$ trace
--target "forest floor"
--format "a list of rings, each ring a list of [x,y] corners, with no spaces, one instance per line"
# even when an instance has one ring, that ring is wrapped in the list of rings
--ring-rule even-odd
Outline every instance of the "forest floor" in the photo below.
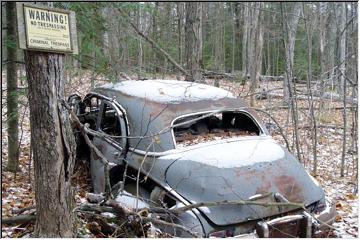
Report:
[[[356,144],[352,146],[352,136],[347,135],[348,150],[346,156],[346,162],[345,177],[340,177],[340,165],[342,149],[342,104],[331,100],[324,100],[325,108],[321,113],[317,112],[316,117],[319,125],[325,126],[318,129],[317,161],[318,165],[317,175],[313,175],[323,187],[327,196],[336,206],[338,213],[334,225],[335,230],[322,237],[358,238],[358,222],[357,159],[352,148],[357,148]],[[2,218],[16,216],[14,211],[35,205],[33,166],[30,154],[30,130],[28,102],[25,94],[20,95],[20,109],[19,114],[20,124],[20,172],[15,174],[4,171],[7,160],[6,96],[6,91],[2,91],[2,98],[2,207]],[[311,173],[313,166],[312,139],[308,109],[308,100],[298,100],[299,125],[300,145],[303,166]],[[283,106],[281,98],[274,97],[256,101],[256,107],[267,110],[279,123],[288,139],[291,148],[294,153],[293,127],[290,113],[288,108]],[[80,204],[86,202],[85,195],[89,190],[89,179],[83,173],[84,169],[77,169],[73,175],[76,189],[76,203]],[[33,229],[34,224],[20,224],[15,226],[2,225],[2,237],[16,237],[29,236]],[[248,85],[242,85],[238,82],[220,80],[220,86],[249,101]],[[90,88],[87,74],[76,80],[72,80],[71,84],[66,84],[67,95],[74,92],[84,95]],[[281,94],[282,82],[261,82],[259,90],[278,89],[273,91]],[[86,228],[79,227],[78,237],[93,237]],[[284,142],[279,132],[275,131],[271,135],[284,146]],[[259,114],[265,123],[269,122],[268,117],[260,113]],[[6,81],[2,81],[2,89],[6,88]],[[79,225],[84,226],[84,222],[79,218]],[[213,80],[207,79],[207,84],[213,84]],[[299,85],[298,89],[304,89],[305,85]],[[352,116],[348,114],[350,126]],[[23,213],[31,213],[35,210],[29,210]]]

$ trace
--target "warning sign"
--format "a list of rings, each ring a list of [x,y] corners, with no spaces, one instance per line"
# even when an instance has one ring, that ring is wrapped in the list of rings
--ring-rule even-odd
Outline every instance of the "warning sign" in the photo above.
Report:
[[[50,8],[42,8],[24,3],[21,14],[23,19],[23,24],[26,49],[38,49],[43,51],[60,52],[74,52],[74,46],[77,53],[77,41],[71,38],[76,37],[76,30],[75,23],[71,21],[75,19],[75,15],[73,12],[60,9],[58,10]],[[19,39],[21,34],[19,29]],[[75,28],[75,34],[74,31],[74,26]]]
[[[27,44],[29,48],[33,48],[54,49],[60,50],[71,51],[71,47],[69,21],[68,22],[69,17],[68,14],[61,13],[48,11],[24,6],[27,35]]]

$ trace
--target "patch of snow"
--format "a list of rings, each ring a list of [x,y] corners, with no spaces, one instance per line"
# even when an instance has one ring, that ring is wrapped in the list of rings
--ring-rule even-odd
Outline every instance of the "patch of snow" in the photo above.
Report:
[[[130,196],[131,194],[125,191],[123,192],[126,194],[120,194],[116,197],[115,201],[116,201],[122,204],[131,209],[136,208],[136,197],[134,196]],[[140,199],[138,199],[138,208],[148,208],[149,206],[148,204]]]
[[[147,80],[145,81],[125,81],[114,84],[110,83],[103,85],[99,88],[111,88],[122,92],[128,95],[147,99],[151,101],[167,103],[192,102],[202,100],[216,100],[227,97],[228,98],[236,98],[231,92],[218,88],[208,85],[190,82],[183,81],[167,80]]]
[[[101,215],[109,218],[114,218],[117,216],[115,214],[108,212],[102,212]]]

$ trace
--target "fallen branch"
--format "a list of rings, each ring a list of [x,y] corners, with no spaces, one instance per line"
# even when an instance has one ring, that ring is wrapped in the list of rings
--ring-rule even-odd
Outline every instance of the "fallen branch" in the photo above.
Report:
[[[320,97],[316,96],[313,97],[313,101],[321,101],[325,99],[330,100],[333,102],[343,102],[343,99],[338,97],[330,96],[325,95],[325,96]],[[273,93],[269,93],[270,98],[271,97],[275,97],[282,98],[284,97],[283,94]],[[308,100],[308,96],[306,94],[302,94],[305,96],[300,96],[298,95],[297,94],[296,99],[304,100]],[[357,99],[351,99],[347,98],[346,103],[352,104],[357,103]]]
[[[279,207],[283,206],[287,207],[291,206],[301,208],[305,208],[304,204],[302,203],[282,202],[265,202],[247,201],[243,200],[237,201],[229,201],[225,200],[223,201],[219,201],[203,203],[199,203],[187,205],[179,208],[172,209],[171,211],[174,213],[178,214],[192,209],[206,206],[207,207],[225,205],[254,205],[266,207]]]
[[[144,223],[152,222],[152,223],[160,225],[167,226],[180,229],[186,232],[192,236],[196,238],[202,237],[201,234],[197,233],[196,233],[181,225],[173,223],[171,223],[161,220],[150,217],[141,217],[141,221]]]
[[[21,215],[12,217],[4,218],[1,220],[2,224],[10,224],[8,225],[15,224],[20,224],[24,223],[33,222],[36,220],[36,216],[34,215]]]
[[[29,206],[29,207],[18,209],[13,209],[12,212],[14,214],[20,214],[24,212],[29,210],[36,209],[36,206]]]
[[[227,73],[216,72],[207,70],[202,70],[203,76],[207,78],[214,79],[212,78],[219,79],[235,79],[236,77],[236,75],[235,74]]]

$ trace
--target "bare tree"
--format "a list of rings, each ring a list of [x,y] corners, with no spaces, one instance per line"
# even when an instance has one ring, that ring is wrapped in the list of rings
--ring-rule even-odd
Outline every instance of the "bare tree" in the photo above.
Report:
[[[310,21],[310,15],[307,13],[306,8],[304,2],[303,4],[303,14],[305,17],[305,26],[307,37],[307,69],[308,67],[307,76],[307,86],[309,106],[309,110],[311,121],[311,134],[313,157],[313,169],[312,171],[314,175],[317,175],[317,130],[316,119],[314,110],[314,106],[313,95],[311,86],[313,70],[312,72],[312,47],[313,27]]]
[[[186,67],[189,72],[189,74],[186,78],[187,81],[199,81],[203,78],[200,69],[200,64],[202,56],[202,2],[186,2],[185,7],[186,16],[185,31],[185,51]]]
[[[284,102],[288,104],[290,103],[290,93],[293,80],[294,53],[297,28],[300,16],[302,6],[300,2],[297,2],[292,4],[291,14],[287,14],[286,18],[281,21],[284,27],[283,31],[285,31],[286,37],[285,46],[286,68],[286,75],[283,87],[284,95]],[[282,3],[281,5],[282,9],[283,7]]]
[[[243,3],[245,4],[243,10],[243,20],[244,18],[243,25],[243,31],[242,50],[242,70],[243,78],[246,78],[249,74],[249,63],[248,58],[249,52],[249,48],[248,44],[250,44],[250,34],[249,28],[250,28],[249,24],[251,23],[251,19],[250,8],[251,3],[247,2],[249,3]]]
[[[339,69],[340,75],[339,73],[338,88],[338,92],[343,95],[343,102],[344,106],[343,111],[343,138],[341,162],[340,174],[342,177],[344,176],[345,162],[347,134],[346,135],[347,128],[347,124],[346,101],[346,91],[347,81],[345,80],[346,68],[346,11],[346,3],[339,3],[339,35],[339,48],[338,46],[339,52]]]
[[[214,11],[214,16],[213,33],[214,55],[214,63],[212,69],[223,74],[225,71],[225,54],[224,37],[225,33],[224,4],[223,2],[215,2],[217,3],[213,3]]]
[[[291,14],[287,14],[287,16],[285,16],[283,8],[283,3],[280,3],[281,9],[283,32],[283,41],[285,49],[286,67],[286,75],[283,86],[284,92],[284,100],[286,103],[290,103],[291,113],[294,126],[294,132],[295,144],[299,161],[301,161],[300,146],[299,142],[298,127],[298,120],[297,113],[296,100],[293,94],[296,94],[293,84],[295,84],[293,79],[294,77],[293,75],[294,57],[295,39],[296,35],[298,22],[300,17],[302,6],[301,2],[297,2],[292,4]]]
[[[250,106],[255,107],[255,92],[258,85],[258,79],[260,75],[262,60],[263,35],[260,10],[262,3],[258,2],[253,4],[253,9],[251,9],[251,15],[250,36],[250,40],[248,43],[248,54],[247,60],[249,63],[248,67],[250,72],[250,91],[251,95],[250,102]]]
[[[16,9],[15,2],[6,2],[6,10],[7,32],[7,39],[6,43],[7,53],[7,68],[6,66],[7,74],[7,116],[8,138],[8,160],[6,170],[10,171],[15,172],[19,170],[19,152],[18,129],[18,104],[17,81],[17,68],[16,64],[17,56],[16,21]]]

